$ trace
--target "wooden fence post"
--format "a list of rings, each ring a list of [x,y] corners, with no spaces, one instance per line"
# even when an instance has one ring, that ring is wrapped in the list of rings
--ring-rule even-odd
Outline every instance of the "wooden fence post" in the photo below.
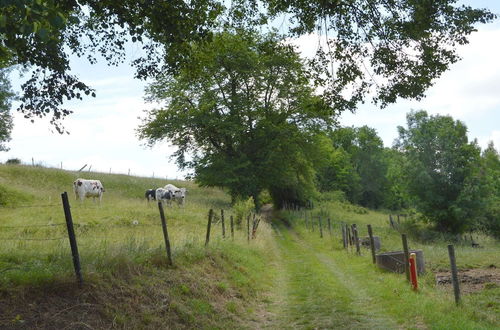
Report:
[[[250,242],[250,219],[251,215],[250,213],[247,217],[247,242]]]
[[[351,227],[346,224],[347,237],[348,241],[348,246],[351,247],[352,247],[353,243],[351,232]]]
[[[168,261],[168,263],[171,267],[173,264],[170,243],[168,233],[166,221],[164,213],[163,206],[161,201],[158,201],[158,204],[160,215],[162,226],[166,249]]]
[[[361,255],[361,253],[358,234],[356,223],[352,225],[353,237],[356,248],[356,253],[359,255]]]
[[[72,255],[72,258],[76,276],[80,289],[83,285],[83,280],[77,244],[76,238],[74,230],[71,212],[67,194],[67,192],[63,192],[61,195],[62,201],[65,217]]]
[[[373,234],[372,228],[370,224],[368,224],[367,227],[368,227],[368,231],[370,242],[370,246],[372,257],[372,261],[375,265],[376,261],[376,259],[375,248]]]
[[[402,240],[404,255],[404,265],[406,276],[408,281],[410,281],[409,264],[409,251],[408,247],[407,238],[406,234],[402,234]]]
[[[225,228],[224,215],[224,211],[225,210],[221,209],[221,219],[222,233],[222,237],[225,238]]]
[[[318,217],[319,225],[320,234],[320,238],[323,238],[323,233],[322,224],[321,217]]]
[[[455,303],[458,305],[460,302],[460,291],[458,277],[456,265],[456,261],[454,247],[453,245],[448,245],[448,249],[450,262],[451,270],[451,274],[453,286],[455,299]]]
[[[342,234],[343,246],[344,249],[347,248],[347,239],[346,235],[347,235],[345,227],[345,226],[342,222],[341,226],[342,230]]]
[[[209,211],[207,227],[206,238],[205,246],[207,246],[209,244],[210,236],[211,224],[213,216],[213,209],[210,209]]]
[[[231,233],[231,237],[234,241],[234,224],[233,215],[231,215],[230,218],[230,227]]]

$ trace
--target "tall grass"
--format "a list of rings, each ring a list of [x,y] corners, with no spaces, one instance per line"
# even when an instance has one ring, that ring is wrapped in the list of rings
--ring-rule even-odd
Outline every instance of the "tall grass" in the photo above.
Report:
[[[117,260],[148,263],[164,253],[164,243],[157,202],[148,203],[144,197],[144,190],[163,186],[171,183],[188,189],[185,206],[179,206],[175,203],[170,207],[164,206],[174,260],[185,254],[191,254],[194,248],[199,249],[203,248],[208,210],[213,207],[218,213],[224,207],[228,221],[231,214],[229,197],[221,189],[199,188],[193,182],[170,181],[159,179],[130,177],[125,175],[68,172],[60,170],[26,166],[0,165],[0,184],[19,194],[29,194],[33,198],[24,200],[20,204],[0,208],[0,266],[3,270],[0,274],[0,281],[3,285],[32,283],[38,281],[49,281],[60,276],[71,276],[72,268],[70,252],[60,194],[66,190],[70,197],[71,208],[82,266],[84,273],[107,272]],[[88,199],[82,202],[75,200],[72,191],[72,183],[78,177],[100,179],[106,190],[101,204]],[[221,239],[220,224],[214,224],[211,244],[217,245]],[[236,243],[244,241],[247,234],[237,231]],[[262,232],[266,231],[264,224]]]

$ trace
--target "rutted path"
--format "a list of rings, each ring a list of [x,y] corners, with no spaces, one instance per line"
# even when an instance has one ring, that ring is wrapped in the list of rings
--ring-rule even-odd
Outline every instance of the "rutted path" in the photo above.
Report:
[[[275,270],[274,302],[271,307],[273,319],[266,327],[273,328],[300,328],[313,329],[336,328],[375,329],[390,329],[399,328],[396,322],[384,313],[349,273],[341,268],[336,264],[334,256],[323,252],[313,246],[291,229],[280,227],[277,237],[278,253],[278,263]]]

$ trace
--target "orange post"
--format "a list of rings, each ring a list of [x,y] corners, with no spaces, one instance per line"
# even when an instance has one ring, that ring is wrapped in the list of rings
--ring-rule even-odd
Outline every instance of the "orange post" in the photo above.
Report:
[[[416,259],[416,254],[411,252],[409,260],[410,268],[410,279],[412,286],[413,290],[416,291],[418,290],[417,268]]]

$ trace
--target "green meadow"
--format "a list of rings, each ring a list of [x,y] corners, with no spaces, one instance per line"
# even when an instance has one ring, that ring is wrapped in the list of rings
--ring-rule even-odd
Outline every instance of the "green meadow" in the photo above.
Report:
[[[308,219],[322,218],[324,238],[320,238],[317,223],[314,231],[305,227],[304,211],[274,211],[269,219],[260,223],[256,238],[247,242],[246,226],[236,226],[234,240],[230,236],[229,217],[238,213],[231,207],[229,196],[221,189],[197,187],[195,183],[88,172],[73,172],[30,166],[0,165],[0,312],[0,328],[95,328],[144,329],[170,328],[249,329],[261,328],[278,329],[288,328],[307,329],[340,328],[365,329],[497,329],[500,312],[500,287],[493,281],[479,291],[463,294],[461,305],[455,306],[451,289],[436,285],[434,272],[448,270],[447,244],[455,244],[458,269],[495,270],[500,264],[500,245],[488,236],[474,235],[481,248],[472,248],[469,242],[438,235],[428,237],[424,229],[408,221],[401,223],[400,232],[407,232],[411,249],[423,249],[427,273],[419,278],[420,290],[413,293],[403,275],[382,271],[372,264],[369,250],[363,248],[361,256],[356,255],[354,249],[343,250],[340,233],[340,223],[356,223],[362,236],[366,235],[366,225],[370,223],[382,243],[382,251],[401,250],[401,234],[389,226],[388,213],[371,211],[336,200],[323,201],[307,212]],[[168,266],[157,203],[147,203],[143,195],[146,189],[164,186],[168,182],[188,189],[185,206],[165,207],[174,265]],[[79,289],[75,278],[60,195],[68,191],[85,284]],[[101,180],[106,190],[101,204],[88,199],[82,203],[76,200],[72,190],[72,182],[78,177]],[[214,209],[216,216],[209,245],[205,247],[208,209]],[[220,209],[225,209],[226,238],[221,235]],[[331,235],[326,226],[328,216],[332,223]]]

